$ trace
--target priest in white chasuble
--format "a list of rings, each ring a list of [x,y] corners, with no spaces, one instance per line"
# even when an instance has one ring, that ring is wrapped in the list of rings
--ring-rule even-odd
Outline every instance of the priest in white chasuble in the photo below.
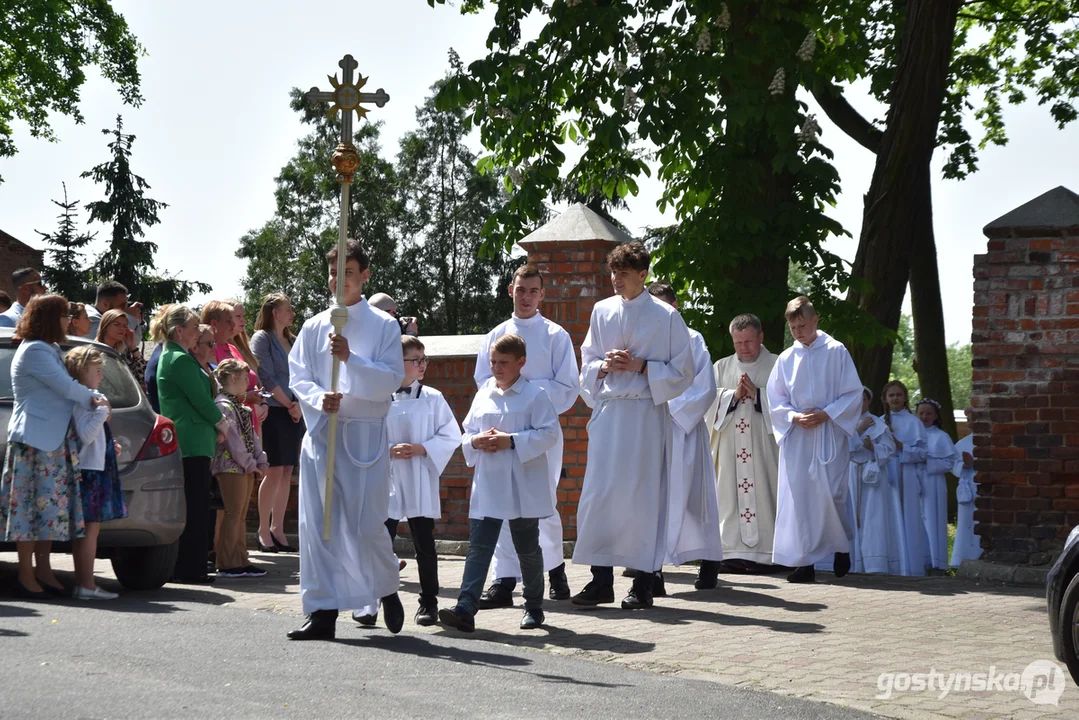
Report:
[[[669,488],[671,416],[667,403],[690,389],[696,375],[689,332],[678,311],[653,297],[644,289],[651,257],[640,242],[618,245],[607,257],[616,296],[602,300],[593,307],[589,331],[581,348],[581,396],[593,411],[588,427],[589,440],[586,473],[578,508],[574,563],[592,565],[593,580],[573,598],[573,604],[588,606],[614,602],[613,565],[637,569],[632,589],[622,603],[623,609],[640,609],[652,607],[654,572],[659,570],[665,558]]]
[[[855,535],[848,504],[849,440],[855,435],[862,408],[862,386],[851,357],[843,345],[818,329],[819,318],[809,299],[803,296],[789,302],[785,315],[795,343],[777,359],[767,386],[771,420],[780,451],[775,547],[773,554],[775,563],[797,568],[787,579],[791,582],[813,582],[814,564],[832,557],[836,576],[843,577],[851,568],[850,544]]]
[[[779,459],[779,449],[773,432],[766,386],[777,357],[763,345],[764,335],[760,320],[753,314],[743,314],[732,319],[729,328],[736,352],[714,364],[715,381],[718,389],[717,399],[708,416],[711,422],[711,451],[717,479],[724,570],[735,572],[767,572],[772,569]],[[702,588],[715,587],[719,566],[714,563],[702,563],[696,585]]]

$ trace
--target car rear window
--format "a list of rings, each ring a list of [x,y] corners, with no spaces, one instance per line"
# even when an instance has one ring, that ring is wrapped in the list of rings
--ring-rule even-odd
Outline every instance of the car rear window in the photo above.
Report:
[[[137,406],[141,400],[140,388],[124,363],[114,356],[103,353],[105,356],[104,379],[99,389],[109,400],[114,409],[123,409]],[[13,396],[11,376],[11,366],[16,348],[4,345],[0,350],[0,398],[11,400]],[[65,351],[71,346],[62,346]]]

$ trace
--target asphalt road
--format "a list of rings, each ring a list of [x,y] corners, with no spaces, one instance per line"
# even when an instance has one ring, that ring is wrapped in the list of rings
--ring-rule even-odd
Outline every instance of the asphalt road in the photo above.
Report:
[[[435,635],[409,635],[410,618],[401,635],[392,636],[383,628],[361,629],[342,613],[336,642],[289,642],[284,634],[298,624],[295,616],[231,605],[218,593],[168,586],[164,590],[92,605],[67,602],[21,603],[0,590],[0,716],[15,718],[236,718],[411,717],[690,718],[869,718],[867,714],[810,701],[649,673],[471,638],[449,630]]]

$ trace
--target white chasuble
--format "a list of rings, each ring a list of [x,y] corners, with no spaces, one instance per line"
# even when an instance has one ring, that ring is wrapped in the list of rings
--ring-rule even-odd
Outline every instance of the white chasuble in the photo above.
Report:
[[[526,319],[514,316],[495,327],[486,337],[477,357],[474,378],[479,389],[491,376],[489,362],[490,348],[494,341],[506,334],[517,334],[525,341],[527,354],[522,376],[545,391],[559,416],[571,409],[579,397],[579,372],[571,337],[561,326],[537,313]],[[550,486],[556,513],[540,520],[540,545],[544,560],[545,572],[564,564],[562,516],[557,512],[557,488],[561,478],[564,448],[563,434],[559,424],[557,442],[547,453]],[[520,578],[521,574],[516,551],[513,545],[508,523],[503,523],[495,550],[492,566],[493,578]]]
[[[719,360],[713,368],[719,392],[709,416],[712,420],[711,451],[716,474],[721,517],[720,528],[724,558],[746,560],[762,564],[771,564],[775,529],[779,452],[771,423],[766,385],[777,357],[762,346],[756,361],[742,362],[735,354]],[[744,373],[758,389],[756,396],[735,403],[736,389]]]
[[[854,533],[848,509],[849,438],[854,435],[861,411],[863,389],[849,354],[842,344],[819,330],[816,339],[808,346],[798,342],[779,356],[768,382],[768,393],[772,424],[780,450],[778,495],[774,563],[798,568],[831,558],[838,552],[848,553]],[[794,414],[824,410],[830,419],[812,428],[804,428],[794,423]]]
[[[685,393],[692,386],[696,372],[688,330],[678,311],[644,292],[630,301],[617,296],[600,301],[593,309],[588,334],[581,348],[581,396],[593,411],[588,427],[587,467],[577,514],[578,537],[572,560],[578,564],[627,567],[646,571],[659,570],[666,554],[667,507],[669,495],[670,415],[667,403]],[[646,373],[615,372],[599,377],[606,351],[623,350],[647,363]]]
[[[442,393],[417,381],[404,391],[395,392],[386,420],[390,447],[400,443],[420,444],[426,451],[426,455],[417,455],[410,458],[390,458],[390,470],[392,488],[388,518],[404,520],[418,516],[441,520],[440,477],[454,453],[460,445],[461,431],[449,405]]]
[[[301,404],[307,429],[301,449],[299,491],[300,582],[304,614],[318,610],[363,608],[398,590],[399,568],[385,524],[388,514],[390,490],[388,443],[385,422],[393,392],[400,387],[404,374],[399,326],[395,319],[363,301],[348,308],[348,320],[341,334],[349,340],[350,356],[340,367],[339,391],[343,396],[336,418],[337,433],[330,541],[322,541],[328,428],[332,417],[322,412],[322,398],[331,388],[330,315],[328,310],[305,322],[289,355],[291,388]]]
[[[717,392],[710,357],[703,337],[698,332],[689,329],[696,374],[692,386],[684,393],[668,403],[671,419],[670,491],[668,509],[667,550],[665,562],[677,565],[693,560],[722,560],[719,524],[719,511],[714,467],[709,450],[709,408],[714,405]]]

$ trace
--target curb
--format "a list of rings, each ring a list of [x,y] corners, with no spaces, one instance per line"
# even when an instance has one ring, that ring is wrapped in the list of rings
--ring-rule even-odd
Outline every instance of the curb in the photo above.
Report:
[[[963,561],[957,572],[958,577],[974,580],[999,582],[1011,585],[1030,586],[1045,586],[1050,566],[1008,565],[999,564],[981,560],[968,560]]]

